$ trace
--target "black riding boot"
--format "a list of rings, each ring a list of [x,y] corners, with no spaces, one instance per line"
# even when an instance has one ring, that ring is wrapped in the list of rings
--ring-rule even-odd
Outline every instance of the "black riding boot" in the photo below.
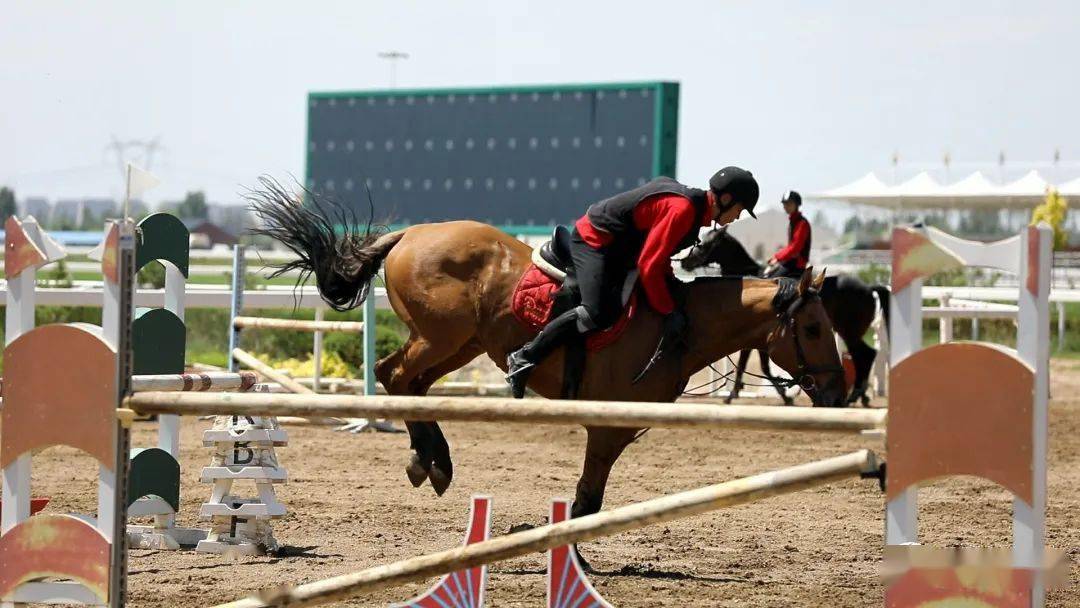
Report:
[[[520,349],[508,355],[507,360],[508,371],[506,378],[511,387],[513,397],[521,399],[524,395],[528,379],[534,367],[541,362],[553,351],[560,346],[570,337],[578,333],[578,316],[576,309],[572,309],[551,320],[533,340],[527,343]]]

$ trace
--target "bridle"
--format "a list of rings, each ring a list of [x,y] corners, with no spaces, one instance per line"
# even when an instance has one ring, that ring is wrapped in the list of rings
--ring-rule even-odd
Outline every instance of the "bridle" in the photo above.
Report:
[[[778,383],[786,388],[797,385],[808,393],[816,390],[817,386],[814,374],[826,373],[833,374],[830,383],[838,379],[843,380],[844,368],[840,365],[810,365],[807,360],[800,336],[797,315],[798,311],[810,301],[819,297],[818,291],[814,289],[809,289],[797,297],[791,304],[777,313],[778,324],[773,334],[785,327],[791,332],[794,341],[797,369],[790,379],[776,379]]]

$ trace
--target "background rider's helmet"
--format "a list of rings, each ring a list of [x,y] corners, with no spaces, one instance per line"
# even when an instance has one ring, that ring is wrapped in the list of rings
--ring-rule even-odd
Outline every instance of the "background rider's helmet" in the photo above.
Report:
[[[726,193],[732,196],[734,203],[742,204],[744,209],[748,212],[750,216],[756,218],[754,210],[759,197],[759,187],[757,181],[749,171],[733,166],[729,166],[718,171],[709,181],[709,188],[719,199],[721,195]]]
[[[782,204],[790,202],[794,204],[798,207],[801,206],[802,202],[801,195],[797,191],[791,190],[786,192],[782,199]]]

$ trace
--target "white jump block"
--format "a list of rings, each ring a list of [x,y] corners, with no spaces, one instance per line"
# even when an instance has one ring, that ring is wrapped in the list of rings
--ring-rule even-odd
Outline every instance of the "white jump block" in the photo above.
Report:
[[[207,538],[198,543],[197,552],[233,555],[255,556],[274,553],[280,548],[274,536],[267,520],[253,519],[232,519],[217,521]]]
[[[273,483],[283,483],[287,481],[287,471],[279,467],[274,468],[258,466],[228,467],[203,467],[199,481],[206,483],[211,483],[221,480],[248,480],[267,481]]]

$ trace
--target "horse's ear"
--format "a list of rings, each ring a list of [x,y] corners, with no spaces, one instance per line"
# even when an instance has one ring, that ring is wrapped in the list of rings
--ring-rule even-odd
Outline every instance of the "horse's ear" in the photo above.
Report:
[[[800,296],[807,292],[811,285],[813,278],[813,270],[812,266],[808,266],[804,271],[801,276],[798,288],[798,292]]]
[[[823,285],[827,269],[823,269],[819,274],[813,281],[813,287],[815,291],[820,291]]]

